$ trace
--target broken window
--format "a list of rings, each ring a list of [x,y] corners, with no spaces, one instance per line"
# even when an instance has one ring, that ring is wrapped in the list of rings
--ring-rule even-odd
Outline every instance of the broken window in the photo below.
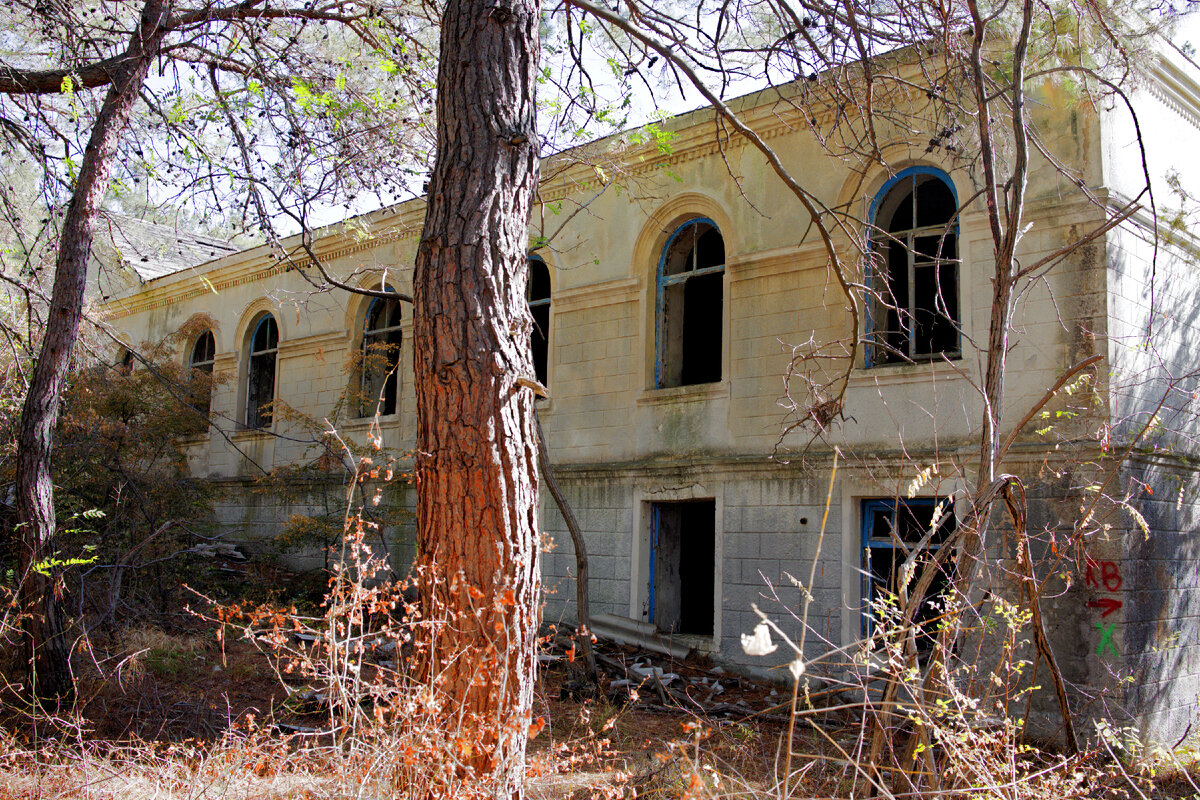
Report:
[[[656,502],[651,504],[651,552],[650,556],[649,619],[661,632],[712,637],[714,629],[715,563],[715,501],[710,499],[678,502]]]
[[[205,414],[209,413],[215,356],[215,338],[211,330],[206,330],[196,340],[189,355],[188,366],[191,385],[191,402],[194,407]]]
[[[551,292],[550,275],[545,261],[532,254],[528,259],[527,301],[533,321],[533,328],[530,339],[531,350],[536,380],[544,386],[548,386],[548,366]]]
[[[274,395],[279,336],[277,323],[269,313],[259,319],[253,330],[248,353],[246,409],[245,420],[246,427],[255,429],[269,427],[272,421],[271,405]]]
[[[387,415],[397,413],[398,367],[402,339],[401,324],[401,307],[398,299],[376,297],[371,301],[366,314],[363,333],[360,370],[361,382],[361,399],[359,417],[371,416],[376,413]],[[387,292],[395,292],[389,286]]]
[[[721,365],[725,250],[722,235],[710,219],[698,218],[686,222],[672,233],[661,255],[657,277],[657,308],[656,329],[657,347],[655,386],[661,388],[721,381]]]
[[[937,619],[943,614],[941,599],[949,588],[954,562],[953,558],[945,559],[929,589],[921,599],[911,595],[924,569],[956,528],[952,498],[920,498],[903,500],[875,499],[862,501],[862,528],[864,592],[863,634],[869,637],[878,623],[900,608],[900,598],[907,597],[909,603],[919,603],[914,619],[918,628],[917,645],[920,652],[928,651],[933,645]],[[901,569],[914,550],[917,554],[911,570],[905,572]]]
[[[874,228],[870,253],[872,268],[867,357],[869,365],[926,361],[945,356],[958,357],[960,350],[959,267],[957,243],[958,227],[958,205],[952,183],[943,172],[929,168],[915,167],[903,171],[885,185],[873,204],[872,221]]]

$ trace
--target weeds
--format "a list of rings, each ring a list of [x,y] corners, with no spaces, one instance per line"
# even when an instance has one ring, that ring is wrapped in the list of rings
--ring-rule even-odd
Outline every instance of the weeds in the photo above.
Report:
[[[374,542],[378,524],[351,509],[354,493],[377,497],[386,481],[402,477],[399,470],[358,453],[339,554],[319,613],[274,604],[212,605],[207,619],[217,635],[140,626],[90,644],[91,668],[83,677],[86,715],[54,721],[52,737],[42,719],[34,739],[14,725],[0,739],[0,800],[50,797],[198,799],[492,797],[496,792],[467,768],[478,742],[466,737],[481,727],[462,713],[450,714],[443,677],[418,671],[420,626],[450,626],[422,609],[415,581],[396,581]],[[532,732],[536,743],[525,764],[529,796],[536,798],[711,798],[750,799],[905,797],[989,798],[1148,797],[1152,773],[1131,768],[1120,730],[1099,738],[1099,749],[1068,756],[1022,744],[1024,710],[1033,666],[1026,657],[1030,611],[995,597],[966,640],[987,638],[989,659],[967,658],[961,649],[944,650],[946,637],[919,631],[908,609],[923,598],[918,591],[879,596],[871,639],[847,658],[842,674],[817,689],[803,640],[793,642],[767,614],[744,640],[747,652],[767,655],[781,646],[790,650],[792,684],[784,723],[754,717],[717,721],[678,707],[669,717],[646,712],[608,702],[605,694],[574,704],[541,698]],[[203,675],[237,686],[256,677],[246,654],[251,642],[283,695],[261,694],[258,705],[198,695]],[[85,720],[117,716],[143,718],[149,708],[163,721],[157,729],[96,730]],[[1200,794],[1173,754],[1159,754],[1149,768],[1170,772],[1176,797]],[[962,602],[951,592],[937,601],[941,619]],[[159,687],[174,683],[193,691],[193,698],[172,697]],[[929,680],[933,664],[945,664],[945,680]],[[809,594],[797,618],[803,623]]]

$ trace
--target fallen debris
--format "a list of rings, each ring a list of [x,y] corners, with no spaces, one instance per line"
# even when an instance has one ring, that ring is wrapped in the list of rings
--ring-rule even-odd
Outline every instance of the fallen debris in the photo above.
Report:
[[[601,686],[588,692],[580,668],[560,684],[559,699],[580,699],[601,693],[616,705],[637,707],[652,712],[681,712],[739,720],[750,718],[785,719],[780,713],[787,706],[777,688],[770,683],[728,673],[724,668],[710,665],[704,656],[692,656],[690,648],[660,635],[645,623],[598,614],[593,620],[591,640]],[[575,630],[571,625],[558,624],[545,629],[543,654],[539,658],[545,667],[573,669]],[[616,630],[617,636],[603,635]]]
[[[607,614],[597,614],[590,617],[592,631],[595,636],[608,639],[614,642],[632,645],[680,660],[686,659],[691,653],[690,647],[661,634],[654,625],[635,620]]]

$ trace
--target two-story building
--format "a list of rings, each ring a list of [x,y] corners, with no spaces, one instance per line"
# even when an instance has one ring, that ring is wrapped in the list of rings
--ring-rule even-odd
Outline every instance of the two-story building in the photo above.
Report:
[[[992,239],[972,168],[921,131],[895,135],[880,164],[833,157],[823,149],[791,86],[747,96],[732,104],[833,215],[860,315],[829,270],[828,253],[792,194],[744,139],[723,136],[707,108],[668,120],[669,149],[619,136],[588,148],[606,159],[600,170],[578,151],[551,161],[531,230],[530,310],[536,323],[535,363],[552,396],[538,402],[553,465],[588,539],[592,611],[645,621],[718,659],[753,667],[768,663],[744,655],[738,637],[754,628],[753,602],[795,631],[802,592],[788,579],[814,577],[808,654],[853,647],[871,626],[870,602],[895,585],[899,555],[939,517],[942,537],[964,516],[975,473],[982,415],[981,384],[991,307]],[[1180,229],[1166,243],[1145,202],[1120,225],[1088,239],[1146,185],[1135,129],[1127,109],[1087,104],[1048,85],[1035,106],[1040,152],[1030,176],[1020,263],[1040,266],[1023,286],[1012,319],[1002,436],[1014,435],[1002,468],[1026,481],[1048,631],[1079,706],[1103,695],[1126,707],[1158,738],[1178,737],[1196,717],[1200,658],[1192,599],[1199,589],[1194,357],[1200,292],[1196,240]],[[348,390],[379,399],[380,428],[390,449],[411,449],[415,430],[410,308],[403,303],[312,289],[293,263],[262,247],[226,254],[110,293],[109,320],[133,342],[160,339],[190,323],[197,332],[178,354],[183,363],[221,377],[211,397],[212,432],[190,445],[194,470],[229,487],[218,517],[231,541],[263,542],[305,504],[287,504],[251,490],[260,472],[313,457],[314,437],[270,405],[275,400],[318,420],[335,413],[338,430],[362,438],[375,407],[345,402]],[[1133,96],[1159,211],[1169,202],[1168,174],[1192,177],[1178,157],[1200,149],[1200,87],[1195,66],[1173,51],[1154,64]],[[319,231],[314,247],[329,269],[358,284],[409,293],[424,205],[416,200]],[[543,557],[547,617],[573,618],[574,556],[560,514],[545,497],[541,525],[557,546]],[[402,526],[387,532],[391,558],[400,570],[413,558],[413,531]],[[988,574],[994,588],[1010,584],[1008,544],[997,533]],[[1041,408],[1037,404],[1071,366],[1094,354],[1103,359]],[[385,357],[384,370],[363,370],[363,354]],[[826,508],[834,446],[843,454]],[[387,502],[412,505],[411,492],[396,491]],[[1128,453],[1130,434],[1150,430]]]

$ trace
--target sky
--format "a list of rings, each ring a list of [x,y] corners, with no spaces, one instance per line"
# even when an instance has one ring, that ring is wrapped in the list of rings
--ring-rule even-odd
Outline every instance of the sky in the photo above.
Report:
[[[647,71],[650,82],[657,84],[653,97],[644,84],[636,80],[632,81],[633,93],[629,107],[620,115],[627,115],[625,129],[635,128],[658,117],[678,115],[707,105],[702,96],[690,85],[680,86],[678,82],[665,79],[669,75],[663,62],[659,61],[655,67]],[[1200,13],[1195,13],[1178,23],[1173,39],[1200,66]],[[609,69],[600,56],[592,52],[588,66],[590,74],[600,83],[600,95],[619,96],[612,86],[613,82],[605,89],[603,77],[609,73]],[[338,223],[346,217],[346,210],[340,206],[322,210],[312,218],[319,225]],[[764,87],[761,82],[744,81],[740,84],[726,88],[725,98],[740,96]],[[378,207],[378,200],[364,195],[359,202],[352,204],[350,214],[355,215],[372,211]],[[548,152],[543,152],[543,157],[573,142],[561,135]],[[616,129],[597,126],[591,132],[601,135],[615,133]],[[415,182],[412,189],[417,192],[420,188]]]

